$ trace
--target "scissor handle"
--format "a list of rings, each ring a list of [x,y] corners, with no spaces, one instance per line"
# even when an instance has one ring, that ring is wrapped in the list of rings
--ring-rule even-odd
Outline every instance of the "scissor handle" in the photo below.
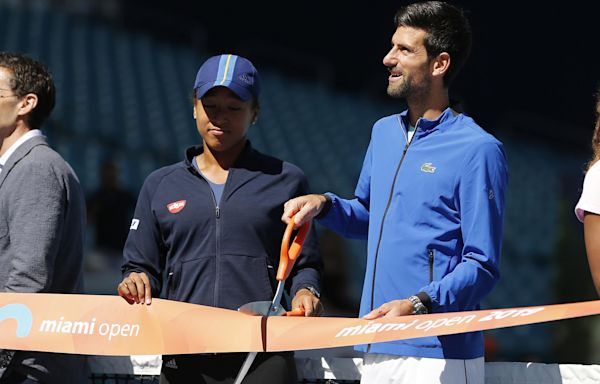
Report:
[[[294,316],[301,317],[305,316],[305,309],[302,307],[300,307],[293,310],[285,312],[283,315],[284,316]]]
[[[293,266],[295,261],[301,252],[302,246],[308,234],[310,227],[310,221],[305,222],[302,226],[299,227],[298,232],[292,243],[291,248],[289,245],[290,238],[294,227],[294,218],[292,217],[285,230],[281,245],[280,258],[276,279],[279,281],[285,280],[289,275]]]

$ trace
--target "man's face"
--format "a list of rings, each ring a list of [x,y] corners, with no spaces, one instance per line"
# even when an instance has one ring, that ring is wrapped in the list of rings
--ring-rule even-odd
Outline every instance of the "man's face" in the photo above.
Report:
[[[11,134],[15,127],[18,115],[21,98],[15,95],[10,86],[10,82],[12,78],[12,72],[3,67],[0,67],[0,140]]]
[[[414,99],[427,95],[431,86],[431,75],[430,61],[424,44],[424,40],[427,34],[424,30],[403,26],[399,26],[392,37],[392,46],[390,50],[383,59],[383,64],[388,67],[389,73],[387,93],[392,97],[399,98]]]

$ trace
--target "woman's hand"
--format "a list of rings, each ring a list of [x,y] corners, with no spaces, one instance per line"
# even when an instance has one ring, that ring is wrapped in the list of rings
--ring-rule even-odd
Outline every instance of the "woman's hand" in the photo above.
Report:
[[[318,298],[311,292],[307,288],[302,288],[297,292],[292,301],[292,311],[298,310],[302,308],[304,309],[304,317],[314,317],[321,316],[324,310],[324,308],[319,298]]]
[[[149,279],[144,272],[131,272],[128,277],[124,278],[122,282],[118,284],[117,288],[118,290],[118,295],[124,298],[129,304],[138,303],[149,305],[151,304],[151,287]]]

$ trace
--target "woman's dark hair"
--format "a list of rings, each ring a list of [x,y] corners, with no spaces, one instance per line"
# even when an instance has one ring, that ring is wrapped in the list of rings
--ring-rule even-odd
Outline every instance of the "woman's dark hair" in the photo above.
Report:
[[[593,157],[588,163],[587,170],[596,162],[600,159],[600,85],[596,92],[596,102],[595,107],[596,121],[594,131],[592,137],[592,143]]]

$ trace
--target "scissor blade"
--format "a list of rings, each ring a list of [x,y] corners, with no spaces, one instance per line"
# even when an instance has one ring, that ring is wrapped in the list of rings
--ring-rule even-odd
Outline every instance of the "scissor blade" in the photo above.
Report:
[[[238,308],[238,311],[247,314],[255,316],[277,316],[285,314],[285,309],[280,305],[274,306],[271,301],[257,301],[245,304]]]
[[[249,352],[247,356],[235,380],[234,384],[241,384],[249,369],[257,355],[257,352]]]

